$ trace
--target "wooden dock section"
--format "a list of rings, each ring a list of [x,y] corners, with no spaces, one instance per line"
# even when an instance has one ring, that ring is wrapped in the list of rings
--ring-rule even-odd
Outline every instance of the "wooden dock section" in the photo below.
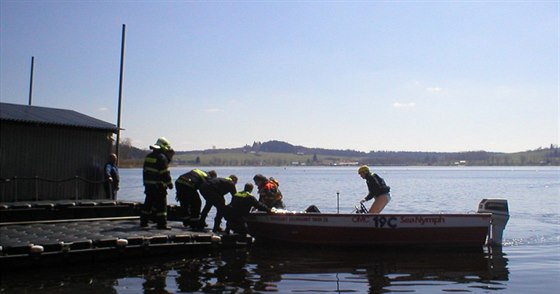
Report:
[[[148,228],[141,228],[138,216],[122,216],[118,217],[84,218],[38,220],[10,221],[6,222],[7,218],[2,218],[0,225],[0,261],[3,269],[43,266],[53,266],[69,264],[98,262],[146,256],[153,256],[171,254],[185,256],[192,252],[210,251],[226,249],[247,247],[252,244],[252,238],[248,236],[242,236],[234,234],[215,234],[208,231],[196,232],[183,227],[182,222],[174,221],[168,221],[171,230],[161,230],[156,228],[155,224],[151,224]],[[101,206],[101,210],[105,210],[106,206]],[[10,211],[12,217],[16,212]]]

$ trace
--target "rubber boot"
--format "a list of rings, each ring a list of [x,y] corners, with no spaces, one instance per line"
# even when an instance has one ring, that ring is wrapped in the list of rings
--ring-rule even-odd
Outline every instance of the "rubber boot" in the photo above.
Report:
[[[160,214],[158,217],[157,215],[157,229],[164,230],[171,230],[171,227],[167,225],[167,220],[165,215],[161,216]]]
[[[182,220],[183,225],[185,228],[191,226],[191,222],[192,223],[190,218],[183,218],[183,222]]]
[[[144,228],[147,228],[148,226],[148,220],[149,216],[143,213],[142,213],[140,217],[140,226]]]
[[[216,233],[221,232],[223,232],[223,229],[220,227],[221,223],[222,222],[219,222],[215,221],[214,226],[212,232]]]
[[[172,228],[165,223],[160,223],[157,225],[157,229],[164,230],[171,230]]]

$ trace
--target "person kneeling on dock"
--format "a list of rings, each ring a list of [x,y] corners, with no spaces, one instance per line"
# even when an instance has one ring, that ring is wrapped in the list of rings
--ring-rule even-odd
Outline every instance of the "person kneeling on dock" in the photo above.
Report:
[[[368,166],[364,165],[359,168],[358,173],[366,182],[368,189],[368,195],[366,195],[364,199],[359,202],[363,203],[372,199],[373,198],[375,199],[369,210],[369,213],[380,213],[389,202],[391,200],[390,193],[390,187],[386,185],[385,181],[381,177],[374,173],[371,173]]]
[[[248,216],[250,212],[251,208],[255,208],[261,211],[271,212],[271,209],[262,203],[257,200],[251,193],[253,190],[253,184],[247,183],[244,188],[243,192],[239,192],[234,195],[230,204],[226,207],[226,211],[225,216],[227,223],[225,233],[230,233],[231,229],[234,233],[241,234],[247,234],[247,229],[246,224],[244,217]]]

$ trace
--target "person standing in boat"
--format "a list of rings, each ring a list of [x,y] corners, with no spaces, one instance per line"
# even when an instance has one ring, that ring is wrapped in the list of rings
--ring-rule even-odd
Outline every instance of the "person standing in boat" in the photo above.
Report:
[[[200,221],[201,199],[198,191],[199,187],[213,176],[210,175],[215,175],[215,172],[206,172],[199,169],[195,169],[183,174],[175,181],[176,195],[176,200],[180,202],[181,212],[183,220],[183,224],[185,227],[190,226],[197,226]]]
[[[246,224],[244,217],[248,216],[252,208],[255,208],[260,211],[271,212],[270,208],[257,200],[251,193],[254,187],[252,183],[246,183],[243,191],[236,193],[233,197],[230,204],[226,208],[225,218],[227,222],[225,233],[229,233],[232,229],[234,233],[241,234],[246,234],[247,232]]]
[[[200,226],[205,225],[205,220],[212,206],[215,206],[217,210],[214,221],[213,232],[219,232],[223,231],[220,227],[226,205],[224,196],[229,193],[233,196],[237,193],[236,184],[238,179],[235,175],[231,175],[226,178],[218,178],[220,177],[213,178],[202,184],[199,190],[208,205],[206,205],[201,214],[200,221]]]
[[[256,174],[253,179],[256,186],[258,187],[259,201],[266,205],[267,207],[281,209],[285,208],[283,201],[283,196],[279,189],[279,185],[278,181],[273,178],[268,179],[263,174]]]
[[[372,199],[375,199],[369,210],[369,213],[380,213],[389,202],[391,200],[390,193],[390,187],[386,185],[385,181],[381,177],[376,174],[371,172],[368,166],[364,165],[358,169],[358,173],[366,182],[368,189],[368,195],[366,195],[364,199],[359,202],[362,203],[366,202]]]
[[[117,160],[117,155],[113,153],[110,155],[109,159],[104,168],[104,175],[105,181],[104,186],[106,195],[108,199],[115,200],[117,195],[117,191],[119,190],[119,173],[117,165],[116,166]]]
[[[154,210],[156,214],[157,229],[171,230],[171,227],[167,226],[167,189],[173,189],[173,182],[170,174],[169,165],[175,152],[171,147],[169,142],[166,138],[162,137],[157,140],[156,145],[151,145],[152,152],[145,157],[143,169],[143,180],[146,197],[141,210],[141,215],[140,222],[142,227],[147,227],[149,218]]]

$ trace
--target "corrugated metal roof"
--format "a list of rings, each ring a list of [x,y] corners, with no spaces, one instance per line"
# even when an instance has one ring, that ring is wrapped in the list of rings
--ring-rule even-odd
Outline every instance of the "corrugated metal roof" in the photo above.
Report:
[[[117,129],[115,125],[106,122],[71,110],[32,106],[4,103],[0,103],[0,120],[42,124],[75,127],[96,129],[109,130],[116,132]]]

